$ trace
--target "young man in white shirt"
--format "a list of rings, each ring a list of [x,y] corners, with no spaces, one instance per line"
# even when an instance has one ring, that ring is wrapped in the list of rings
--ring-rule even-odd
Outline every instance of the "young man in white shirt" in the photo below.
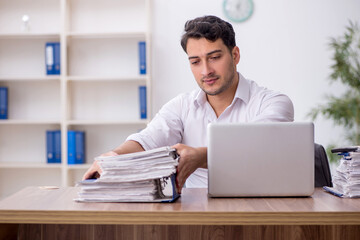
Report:
[[[211,122],[249,122],[272,121],[293,121],[294,113],[292,102],[286,95],[260,87],[253,81],[245,79],[236,69],[240,59],[240,53],[235,41],[235,34],[232,25],[214,16],[204,16],[188,21],[185,25],[185,31],[180,42],[187,55],[193,75],[200,88],[189,93],[182,94],[176,97],[163,106],[146,128],[139,133],[130,135],[122,145],[103,155],[114,155],[142,151],[164,146],[171,146],[176,149],[180,157],[177,173],[178,190],[180,193],[185,181],[187,187],[207,187],[207,124]],[[96,160],[85,174],[83,179],[91,178],[100,171]]]

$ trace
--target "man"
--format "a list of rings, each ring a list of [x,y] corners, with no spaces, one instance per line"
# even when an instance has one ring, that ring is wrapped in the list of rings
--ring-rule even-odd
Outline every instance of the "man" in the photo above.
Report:
[[[191,69],[195,79],[200,88],[189,93],[181,94],[163,106],[159,112],[143,131],[129,136],[125,142],[114,150],[103,155],[114,155],[147,150],[163,146],[171,146],[176,149],[180,157],[177,173],[178,190],[180,193],[185,181],[187,187],[207,187],[207,135],[206,130],[209,122],[248,122],[271,121],[293,121],[294,112],[291,100],[285,95],[258,86],[255,82],[246,79],[236,70],[240,59],[240,53],[235,41],[235,35],[232,25],[214,16],[205,16],[188,21],[185,25],[185,31],[181,40],[181,44],[188,57]],[[92,166],[86,173],[83,178],[88,179],[101,170],[95,161]]]

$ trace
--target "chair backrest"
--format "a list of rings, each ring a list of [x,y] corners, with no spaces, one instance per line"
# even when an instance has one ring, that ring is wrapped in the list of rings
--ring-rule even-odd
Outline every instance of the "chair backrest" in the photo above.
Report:
[[[314,146],[315,152],[315,187],[320,187],[327,186],[332,187],[332,180],[328,159],[325,150],[323,146],[315,143],[315,148]]]

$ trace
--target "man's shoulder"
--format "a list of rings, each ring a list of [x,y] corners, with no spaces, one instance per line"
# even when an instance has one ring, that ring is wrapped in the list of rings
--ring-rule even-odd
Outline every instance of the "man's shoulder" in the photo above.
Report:
[[[196,89],[189,92],[186,92],[178,94],[178,95],[169,101],[170,102],[178,102],[190,104],[194,102],[198,97],[199,93],[200,95],[200,90],[198,89]]]
[[[256,82],[252,80],[249,80],[247,79],[249,86],[250,93],[250,97],[270,97],[283,96],[287,96],[279,91],[271,89],[268,88],[260,85]]]
[[[198,91],[197,89],[192,91],[178,94],[178,95],[167,102],[162,108],[162,110],[172,111],[183,111],[186,109],[190,109],[193,104],[194,106],[194,103],[198,97],[199,93],[199,89]]]

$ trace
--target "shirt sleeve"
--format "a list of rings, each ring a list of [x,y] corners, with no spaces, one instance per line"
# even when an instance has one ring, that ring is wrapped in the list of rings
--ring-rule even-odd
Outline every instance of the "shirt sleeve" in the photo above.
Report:
[[[138,133],[133,134],[129,136],[126,140],[132,140],[137,142],[142,145],[145,150],[148,150],[164,146],[170,146],[182,141],[183,133],[183,123],[181,117],[182,102],[180,95],[170,101],[164,105],[147,126],[147,127]]]
[[[264,96],[261,102],[260,108],[258,113],[253,120],[255,122],[289,122],[294,121],[294,109],[293,104],[289,97],[280,93],[274,92]]]

